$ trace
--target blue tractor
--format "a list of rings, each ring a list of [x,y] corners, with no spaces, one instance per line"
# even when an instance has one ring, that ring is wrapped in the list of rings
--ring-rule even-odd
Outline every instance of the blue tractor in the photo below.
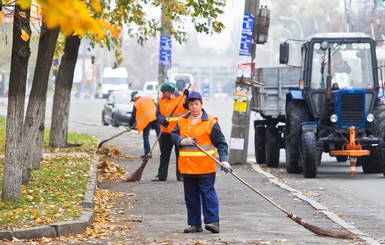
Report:
[[[355,167],[361,165],[364,173],[384,173],[385,153],[385,104],[381,101],[384,97],[383,86],[379,81],[379,70],[376,57],[376,42],[368,36],[362,33],[323,33],[314,35],[301,44],[301,60],[299,85],[290,89],[286,96],[284,133],[283,144],[286,150],[286,168],[288,173],[302,173],[305,178],[315,178],[317,174],[317,168],[321,161],[322,153],[326,152],[335,157],[338,162],[350,161],[350,173],[354,175]],[[290,55],[289,50],[289,41],[280,44],[280,64],[288,64]]]

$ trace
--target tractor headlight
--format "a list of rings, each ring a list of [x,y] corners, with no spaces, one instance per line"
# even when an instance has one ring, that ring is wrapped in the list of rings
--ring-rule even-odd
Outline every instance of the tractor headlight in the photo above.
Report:
[[[330,117],[330,121],[334,123],[337,122],[338,118],[339,117],[335,114],[332,114]]]
[[[367,115],[366,120],[369,122],[373,122],[374,120],[374,115],[371,113]]]

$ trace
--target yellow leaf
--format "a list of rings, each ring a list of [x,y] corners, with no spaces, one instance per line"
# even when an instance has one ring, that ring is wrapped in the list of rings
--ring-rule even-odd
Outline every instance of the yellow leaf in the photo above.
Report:
[[[102,11],[102,7],[99,0],[91,0],[90,4],[91,4],[92,7],[96,12],[101,13]]]
[[[114,27],[110,26],[109,25],[109,29],[111,33],[114,38],[118,38],[120,34],[121,30],[120,30]]]
[[[30,37],[28,33],[26,33],[22,28],[21,31],[21,39],[25,40],[23,41],[28,41]]]
[[[20,6],[20,8],[25,10],[30,8],[31,6],[31,1],[33,0],[19,0],[17,1]]]
[[[5,18],[5,13],[4,12],[0,12],[0,24],[1,26],[3,22],[3,18]]]

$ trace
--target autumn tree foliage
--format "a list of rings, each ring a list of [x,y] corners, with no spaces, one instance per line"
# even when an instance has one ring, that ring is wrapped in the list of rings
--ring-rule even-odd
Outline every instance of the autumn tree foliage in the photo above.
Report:
[[[6,147],[2,196],[3,200],[17,200],[21,194],[21,183],[28,183],[29,171],[37,166],[36,162],[42,151],[42,143],[46,97],[46,89],[49,71],[53,58],[52,48],[43,49],[57,44],[55,38],[59,29],[68,37],[65,45],[69,45],[63,60],[66,65],[59,68],[57,82],[66,84],[57,84],[59,89],[63,87],[64,91],[54,91],[61,95],[54,99],[54,110],[62,111],[53,120],[64,122],[50,131],[57,132],[67,132],[70,97],[70,93],[76,60],[71,57],[77,57],[78,47],[82,38],[90,38],[93,45],[98,44],[115,50],[118,64],[121,60],[119,48],[122,42],[121,30],[127,30],[126,35],[137,39],[141,45],[151,36],[155,36],[166,28],[168,33],[174,37],[179,43],[187,40],[187,34],[184,28],[185,22],[194,23],[197,32],[211,33],[220,31],[225,27],[217,19],[222,12],[225,1],[215,0],[190,0],[186,1],[170,0],[117,0],[110,6],[110,1],[98,0],[63,0],[59,1],[43,0],[18,0],[14,1],[6,0],[0,0],[0,25],[3,19],[13,14],[14,26],[13,34],[12,59],[10,81]],[[25,85],[26,81],[26,69],[28,65],[30,32],[29,19],[31,7],[37,7],[37,15],[41,22],[40,42],[50,39],[39,50],[38,59],[34,77],[30,99],[25,120],[24,115]],[[172,21],[172,25],[165,27],[160,24],[160,20],[148,16],[146,10],[163,7],[164,15]],[[66,146],[66,134],[60,135],[51,135],[53,146],[58,147]],[[28,147],[34,144],[38,146],[34,148]]]
[[[41,158],[47,86],[49,73],[57,38],[59,27],[68,35],[75,33],[84,33],[88,31],[94,33],[98,38],[103,38],[109,29],[116,32],[114,28],[105,22],[94,18],[88,8],[86,2],[80,1],[38,1],[43,21],[41,29],[38,59],[27,112],[24,120],[24,107],[28,61],[30,55],[29,42],[31,31],[30,25],[31,1],[20,0],[15,2],[5,1],[0,2],[1,10],[0,19],[7,18],[7,13],[13,13],[13,34],[11,70],[10,77],[7,122],[7,133],[4,166],[4,171],[2,195],[2,200],[14,201],[20,198],[22,183],[29,183],[29,173],[36,162],[32,160],[36,154]],[[90,1],[89,4],[100,11],[101,7],[98,1]]]

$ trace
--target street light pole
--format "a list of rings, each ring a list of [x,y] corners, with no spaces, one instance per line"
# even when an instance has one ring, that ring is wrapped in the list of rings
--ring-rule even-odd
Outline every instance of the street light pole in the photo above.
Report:
[[[236,85],[236,91],[234,97],[234,107],[232,121],[232,126],[230,142],[230,150],[229,159],[232,164],[242,164],[246,163],[247,159],[248,147],[249,131],[250,117],[250,105],[248,97],[248,93],[250,90],[250,86],[245,83],[245,80],[251,80],[247,77],[252,77],[254,70],[254,65],[251,65],[250,74],[245,74],[245,78],[243,77],[237,78]],[[245,0],[244,14],[245,16],[250,15],[254,17],[254,22],[256,23],[258,18],[259,8],[259,0]],[[256,49],[255,34],[254,29],[252,32],[252,41],[250,45],[250,52],[248,56],[242,56],[247,58],[251,64],[255,64]],[[238,97],[237,93],[239,93],[239,97],[243,100],[237,103],[235,97]],[[241,104],[240,108],[236,108],[236,103]],[[242,47],[242,40],[241,45]]]

